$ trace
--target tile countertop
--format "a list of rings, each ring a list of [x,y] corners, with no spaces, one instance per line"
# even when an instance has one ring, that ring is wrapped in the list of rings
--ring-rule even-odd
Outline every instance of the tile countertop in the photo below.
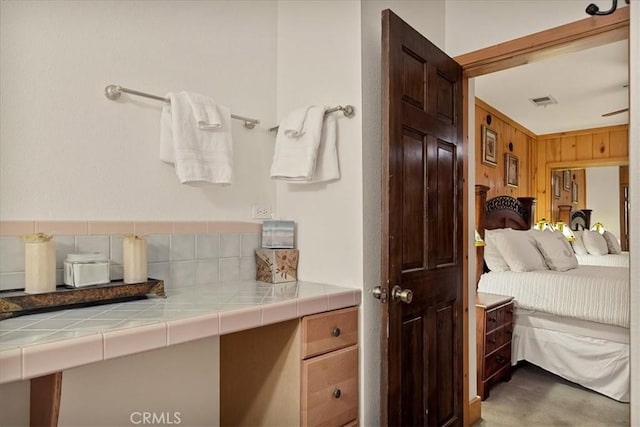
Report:
[[[271,285],[255,281],[238,281],[184,288],[170,288],[166,290],[167,298],[151,296],[147,299],[15,317],[0,321],[0,384],[42,376],[78,366],[207,337],[220,335],[296,318],[303,316],[361,304],[361,290],[303,281]]]

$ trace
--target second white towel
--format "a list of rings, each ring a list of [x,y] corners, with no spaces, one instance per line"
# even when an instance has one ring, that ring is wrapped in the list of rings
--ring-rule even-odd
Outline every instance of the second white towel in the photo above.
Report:
[[[336,143],[336,123],[334,117],[324,117],[326,107],[320,106],[310,106],[293,111],[281,122],[276,139],[275,151],[271,171],[271,178],[285,180],[294,183],[311,183],[328,181],[338,179],[339,175],[338,159]]]

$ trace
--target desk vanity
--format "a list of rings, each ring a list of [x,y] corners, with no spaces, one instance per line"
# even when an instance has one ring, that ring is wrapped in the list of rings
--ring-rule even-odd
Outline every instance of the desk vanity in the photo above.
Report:
[[[90,425],[92,420],[79,418],[83,407],[91,414],[98,408],[108,408],[105,413],[112,414],[111,424],[129,425],[149,416],[169,424],[189,425],[191,419],[208,425],[276,423],[295,425],[313,425],[326,422],[335,425],[356,424],[358,411],[358,306],[361,300],[361,290],[308,282],[296,282],[272,285],[254,281],[240,281],[166,290],[167,298],[152,297],[148,299],[16,317],[0,321],[0,390],[17,382],[30,382],[29,424],[54,425],[74,422]],[[108,382],[129,381],[132,388],[138,383],[148,384],[149,396],[136,395],[123,406],[109,390]],[[183,406],[151,408],[149,402],[157,401],[162,396],[168,402],[186,401]],[[181,384],[183,377],[191,375],[203,384],[205,393],[187,383]],[[191,417],[192,413],[206,410],[206,418]],[[74,410],[71,418],[68,403],[71,395]]]

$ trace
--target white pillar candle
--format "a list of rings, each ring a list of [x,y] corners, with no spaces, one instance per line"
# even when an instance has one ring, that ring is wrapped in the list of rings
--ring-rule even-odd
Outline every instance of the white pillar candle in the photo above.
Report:
[[[22,237],[25,242],[25,293],[34,294],[39,293],[54,292],[56,289],[56,267],[55,244],[51,236],[40,233]]]
[[[137,283],[146,282],[148,278],[147,261],[147,242],[142,236],[134,235],[126,235],[123,240],[123,257],[124,283]]]

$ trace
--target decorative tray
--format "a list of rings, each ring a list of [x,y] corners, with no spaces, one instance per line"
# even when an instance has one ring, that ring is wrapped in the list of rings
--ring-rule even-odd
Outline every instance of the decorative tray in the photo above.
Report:
[[[142,299],[146,299],[148,294],[153,294],[165,298],[164,281],[150,278],[145,282],[130,284],[125,284],[121,281],[113,281],[107,284],[90,286],[82,288],[68,288],[63,285],[57,287],[56,291],[52,292],[35,294],[28,294],[22,291],[0,291],[0,320],[35,313],[119,302]]]

